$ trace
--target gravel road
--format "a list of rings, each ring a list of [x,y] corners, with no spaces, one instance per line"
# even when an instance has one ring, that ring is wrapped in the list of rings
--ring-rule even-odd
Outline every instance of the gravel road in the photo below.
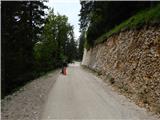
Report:
[[[45,102],[48,96],[48,94],[53,85],[56,80],[58,76],[60,71],[58,70],[55,71],[50,73],[44,76],[34,80],[26,85],[18,91],[13,94],[6,97],[5,98],[5,99],[1,101],[1,119],[4,120],[40,120],[41,113],[44,107]]]
[[[138,106],[133,103],[131,103],[128,99],[112,90],[112,88],[106,84],[100,79],[96,77],[96,76],[89,72],[88,72],[79,66],[79,63],[76,63],[69,66],[67,70],[67,76],[61,75],[60,75],[50,91],[49,96],[44,108],[43,113],[40,120],[68,119],[101,119],[120,120],[124,119],[131,120],[142,120],[146,119],[151,120],[157,120],[159,119],[154,116],[150,114],[152,113],[147,113],[144,108],[139,108]]]
[[[128,99],[112,90],[112,87],[107,85],[100,79],[88,71],[87,71],[80,67],[79,63],[75,63],[70,65],[67,69],[67,76],[60,74],[60,70],[55,71],[50,73],[31,82],[26,85],[18,91],[13,94],[8,96],[1,101],[1,120],[37,120],[72,119],[92,119],[123,120],[142,120],[146,119],[151,120],[158,120],[158,118],[150,113],[146,113],[145,109],[140,108],[133,103],[131,103]]]

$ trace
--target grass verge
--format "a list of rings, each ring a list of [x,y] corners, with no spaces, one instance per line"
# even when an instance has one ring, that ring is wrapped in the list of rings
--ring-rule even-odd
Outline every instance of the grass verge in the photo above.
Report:
[[[143,27],[145,25],[155,25],[160,23],[160,5],[159,3],[156,7],[144,10],[138,13],[127,20],[123,22],[114,28],[112,29],[108,32],[107,32],[98,38],[95,42],[95,44],[98,44],[103,42],[107,40],[107,38],[108,38],[113,35],[123,31],[133,29],[137,29]]]

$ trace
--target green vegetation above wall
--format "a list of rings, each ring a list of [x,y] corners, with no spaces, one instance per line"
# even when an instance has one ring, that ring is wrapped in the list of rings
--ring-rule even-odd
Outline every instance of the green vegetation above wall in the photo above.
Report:
[[[133,16],[119,25],[114,28],[108,32],[107,32],[97,39],[95,43],[96,44],[100,43],[106,40],[106,39],[114,34],[116,34],[122,31],[132,29],[136,29],[141,27],[145,25],[156,25],[160,23],[160,5],[157,5],[157,6],[149,10],[148,9],[140,12],[134,16]]]
[[[108,37],[109,36],[117,32],[123,28],[124,29],[129,28],[140,27],[145,24],[147,24],[154,19],[154,23],[159,17],[159,7],[156,7],[160,2],[152,1],[100,1],[102,2],[94,1],[82,1],[81,3],[80,20],[80,29],[82,32],[82,34],[84,30],[86,34],[85,41],[86,39],[85,45],[88,48],[92,47],[96,44],[102,42],[105,38],[106,40],[106,33]],[[125,20],[130,19],[127,21]]]

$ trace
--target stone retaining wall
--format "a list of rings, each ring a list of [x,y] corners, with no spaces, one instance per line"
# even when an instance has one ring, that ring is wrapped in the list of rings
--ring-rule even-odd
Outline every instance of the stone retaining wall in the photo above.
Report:
[[[87,66],[92,69],[96,71],[101,75],[102,75],[104,80],[109,82],[127,96],[141,106],[145,107],[160,114],[160,26],[152,27],[148,27],[146,26],[139,30],[131,30],[122,32],[107,39],[106,42],[97,45],[93,48],[88,51],[85,49],[82,64]]]

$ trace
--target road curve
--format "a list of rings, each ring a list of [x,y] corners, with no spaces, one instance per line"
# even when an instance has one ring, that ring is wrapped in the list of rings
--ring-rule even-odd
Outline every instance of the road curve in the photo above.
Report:
[[[140,120],[144,119],[153,120],[157,120],[157,118],[149,113],[146,112],[145,109],[140,108],[133,103],[132,103],[122,95],[119,95],[111,89],[111,87],[106,84],[101,80],[95,76],[93,74],[86,71],[82,68],[80,67],[78,63],[74,64],[71,64],[67,69],[67,76],[60,74],[49,94],[48,99],[44,108],[42,116],[42,120],[66,119],[103,119],[118,120],[122,119],[133,120]]]

